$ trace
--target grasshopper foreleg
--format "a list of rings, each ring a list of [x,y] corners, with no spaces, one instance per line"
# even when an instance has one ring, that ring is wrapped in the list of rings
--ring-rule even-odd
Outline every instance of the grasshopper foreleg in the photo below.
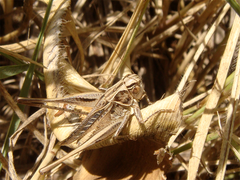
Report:
[[[124,128],[128,121],[130,116],[130,112],[127,112],[126,115],[125,115],[123,120],[119,126],[117,130],[113,136],[113,138],[117,138],[121,132],[123,128]]]

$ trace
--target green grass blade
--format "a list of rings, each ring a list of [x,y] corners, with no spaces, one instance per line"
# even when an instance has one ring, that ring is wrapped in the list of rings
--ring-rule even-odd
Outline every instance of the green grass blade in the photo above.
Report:
[[[11,61],[18,65],[23,65],[21,66],[26,65],[27,65],[28,68],[29,66],[30,65],[22,61],[17,58],[14,57],[1,52],[0,53],[2,55]],[[44,81],[44,77],[43,73],[39,72],[40,71],[35,70],[35,73],[40,80],[43,81]],[[1,75],[1,71],[0,74],[0,79],[3,79]]]
[[[235,11],[240,17],[240,7],[238,3],[234,0],[226,0]]]
[[[1,52],[0,53],[2,55],[13,62],[18,65],[22,64],[26,64],[20,60],[16,58]]]
[[[16,75],[25,71],[28,69],[29,65],[25,64],[26,65],[19,65],[5,66],[1,66],[0,69],[0,79],[2,79],[10,77]]]

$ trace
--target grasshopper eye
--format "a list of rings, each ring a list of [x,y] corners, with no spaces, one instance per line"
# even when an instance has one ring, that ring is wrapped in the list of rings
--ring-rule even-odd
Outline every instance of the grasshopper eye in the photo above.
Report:
[[[132,90],[132,94],[138,94],[140,90],[140,86],[139,85],[135,86]]]
[[[139,100],[142,99],[143,95],[144,95],[144,91],[143,88],[140,87],[140,85],[136,85],[134,86],[129,90],[132,95],[134,98],[135,99]]]

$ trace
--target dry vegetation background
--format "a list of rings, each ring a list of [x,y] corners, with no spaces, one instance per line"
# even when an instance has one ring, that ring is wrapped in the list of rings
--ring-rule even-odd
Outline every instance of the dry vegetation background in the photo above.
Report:
[[[174,154],[171,167],[163,172],[168,179],[184,179],[194,177],[198,179],[240,179],[239,159],[240,147],[239,109],[238,105],[239,93],[238,73],[239,69],[238,61],[238,41],[240,21],[236,14],[224,0],[199,0],[195,1],[183,0],[150,0],[145,11],[130,51],[131,68],[143,81],[145,89],[149,98],[153,102],[173,94],[177,90],[184,90],[183,103],[183,125],[175,141],[172,145]],[[32,59],[42,24],[47,5],[41,1],[0,0],[0,76],[1,80],[0,105],[0,146],[3,152],[3,146],[14,112],[13,108],[9,104],[3,91],[7,91],[15,102],[19,96],[28,66],[23,56]],[[125,29],[139,1],[115,0],[95,0],[79,1],[71,0],[71,10],[78,35],[81,41],[84,52],[84,61],[70,33],[65,34],[70,52],[70,62],[75,69],[92,84],[97,87],[103,83],[101,78],[96,78],[96,74],[102,71],[102,65],[108,60]],[[43,146],[35,137],[26,127],[14,148],[14,165],[19,176],[23,178],[30,169],[34,166],[36,159],[42,151]],[[36,66],[35,74],[32,79],[30,89],[24,93],[30,98],[46,98],[46,88],[43,79],[43,67]],[[44,135],[44,115],[32,123],[40,132]],[[71,178],[74,171],[70,168],[64,171],[58,170],[62,178]],[[38,108],[26,106],[23,111],[28,117],[39,109]],[[43,53],[42,47],[38,52],[37,62],[42,63]],[[2,169],[0,175],[2,179],[9,178],[6,170]],[[141,102],[142,107],[146,106],[147,102]],[[51,132],[48,126],[48,138]],[[3,158],[1,153],[1,161],[8,160]],[[230,148],[229,155],[225,150]],[[198,164],[200,160],[199,170]]]

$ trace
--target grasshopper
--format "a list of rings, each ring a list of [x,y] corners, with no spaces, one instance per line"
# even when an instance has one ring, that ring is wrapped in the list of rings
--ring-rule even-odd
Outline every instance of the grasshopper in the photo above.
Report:
[[[105,91],[105,93],[86,93],[68,97],[63,98],[51,99],[37,99],[19,98],[18,101],[20,103],[39,107],[43,107],[57,109],[61,112],[62,111],[68,111],[79,114],[84,113],[78,110],[69,108],[66,105],[62,108],[58,108],[53,106],[49,106],[45,103],[52,102],[68,104],[72,104],[90,107],[94,107],[93,108],[84,120],[77,127],[72,133],[71,135],[61,142],[62,145],[66,145],[83,138],[86,134],[88,138],[86,140],[92,137],[95,133],[100,131],[107,126],[120,118],[122,123],[118,123],[118,128],[112,137],[117,137],[128,121],[130,115],[134,114],[139,122],[142,123],[144,122],[138,103],[146,94],[143,88],[142,82],[138,76],[134,74],[129,74],[123,78],[114,85]]]
[[[126,124],[128,119],[131,114],[131,109],[140,123],[144,123],[142,116],[138,103],[138,101],[142,99],[146,94],[143,88],[142,82],[136,74],[131,74],[126,76],[112,87],[106,90],[106,92],[101,96],[96,104],[91,111],[83,121],[69,137],[62,142],[63,146],[65,144],[71,143],[76,140],[80,139],[84,136],[90,131],[96,129],[100,130],[106,126],[119,118],[123,118],[123,119],[117,130],[114,135],[114,137],[117,137]],[[110,111],[110,117],[108,115]],[[104,118],[104,124],[102,123],[103,121]]]
[[[41,172],[43,173],[47,171],[53,167],[59,164],[69,157],[90,147],[93,146],[101,147],[113,144],[115,144],[112,142],[104,144],[102,142],[107,139],[113,137],[114,139],[117,138],[121,131],[125,126],[131,114],[134,114],[140,123],[144,123],[144,122],[138,103],[146,94],[143,88],[142,82],[138,76],[134,74],[129,74],[123,78],[114,85],[105,91],[105,93],[86,93],[68,97],[63,98],[51,99],[37,99],[19,98],[18,101],[20,103],[42,107],[52,108],[57,109],[60,111],[66,110],[75,113],[80,113],[82,112],[70,109],[65,106],[64,108],[55,108],[46,104],[48,102],[52,102],[68,104],[74,104],[84,106],[93,107],[93,108],[84,120],[78,126],[72,133],[71,135],[64,140],[59,143],[62,145],[66,145],[71,143],[77,140],[80,148],[77,148],[61,159],[42,169]]]

